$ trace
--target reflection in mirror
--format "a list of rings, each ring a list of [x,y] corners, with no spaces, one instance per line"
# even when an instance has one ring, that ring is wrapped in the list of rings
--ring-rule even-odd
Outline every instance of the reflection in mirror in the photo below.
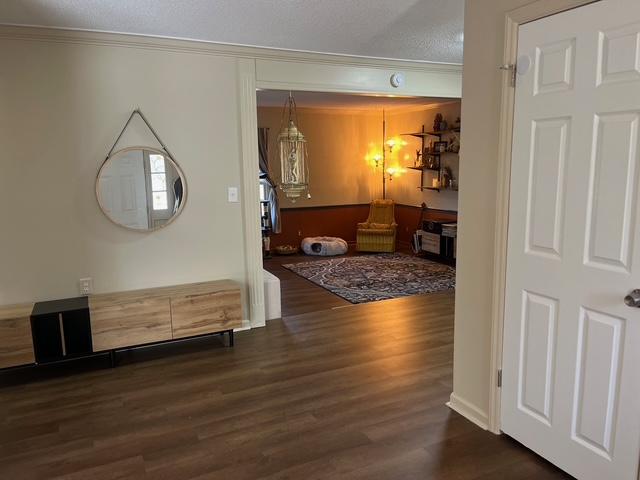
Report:
[[[162,227],[169,223],[180,213],[185,201],[186,186],[184,176],[176,163],[163,151],[147,147],[131,147],[116,152],[107,159],[99,171],[96,186],[96,191],[99,204],[104,213],[116,224],[139,231],[151,231]]]

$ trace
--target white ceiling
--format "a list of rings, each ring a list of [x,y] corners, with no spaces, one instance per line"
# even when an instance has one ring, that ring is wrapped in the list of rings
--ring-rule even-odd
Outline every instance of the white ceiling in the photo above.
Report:
[[[0,23],[82,29],[151,35],[248,45],[375,57],[461,63],[464,0],[0,0]]]
[[[315,92],[293,92],[297,107],[302,108],[308,108],[340,110],[380,110],[385,109],[390,111],[408,109],[412,110],[421,107],[425,107],[446,102],[456,101],[457,99],[429,97],[395,97]],[[275,107],[282,108],[288,96],[289,91],[273,90],[259,90],[257,94],[257,102],[259,107]]]

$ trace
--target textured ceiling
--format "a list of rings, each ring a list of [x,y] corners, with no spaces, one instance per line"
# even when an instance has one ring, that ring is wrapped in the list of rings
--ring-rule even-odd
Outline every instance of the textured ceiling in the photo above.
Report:
[[[297,107],[303,108],[313,108],[343,110],[380,110],[385,109],[391,111],[407,109],[413,109],[441,103],[454,101],[450,98],[422,97],[394,97],[314,92],[293,92]],[[257,94],[257,102],[259,107],[278,107],[282,109],[289,92],[280,90],[259,90]]]
[[[390,58],[462,63],[463,0],[0,0],[0,23],[69,28],[141,34],[310,51]]]

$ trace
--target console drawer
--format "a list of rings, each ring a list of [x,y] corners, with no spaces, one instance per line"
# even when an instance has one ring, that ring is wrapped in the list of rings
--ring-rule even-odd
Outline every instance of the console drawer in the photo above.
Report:
[[[172,340],[171,323],[171,312],[170,301],[168,297],[155,298],[151,297],[128,302],[96,304],[90,304],[91,319],[94,351],[108,350],[168,340]]]
[[[30,315],[34,304],[3,307],[0,308],[0,368],[16,366],[33,363],[35,361],[30,322]]]
[[[208,293],[189,294],[172,296],[171,301],[171,310],[173,333],[173,338],[181,338],[232,329],[242,327],[242,313],[240,293],[239,288]]]

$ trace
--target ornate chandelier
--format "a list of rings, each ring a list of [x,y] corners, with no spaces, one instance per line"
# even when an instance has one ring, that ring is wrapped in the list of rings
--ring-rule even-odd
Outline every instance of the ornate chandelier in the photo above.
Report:
[[[308,177],[309,177],[306,139],[296,126],[297,118],[296,103],[290,91],[289,96],[284,106],[283,110],[280,134],[278,135],[278,139],[281,167],[281,178],[280,187],[287,198],[294,202],[308,189]],[[288,114],[288,119],[285,126],[285,115]],[[306,197],[310,198],[308,192]]]

